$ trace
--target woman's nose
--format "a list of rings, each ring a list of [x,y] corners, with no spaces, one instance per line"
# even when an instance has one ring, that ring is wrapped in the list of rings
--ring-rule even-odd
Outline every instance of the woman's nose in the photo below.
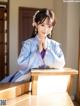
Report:
[[[45,31],[49,29],[48,28],[46,25],[44,28]]]

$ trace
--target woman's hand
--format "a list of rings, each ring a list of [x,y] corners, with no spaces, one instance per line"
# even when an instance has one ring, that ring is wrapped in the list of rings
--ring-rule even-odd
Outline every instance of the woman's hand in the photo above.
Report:
[[[40,53],[44,48],[45,50],[45,37],[39,37],[39,49]]]

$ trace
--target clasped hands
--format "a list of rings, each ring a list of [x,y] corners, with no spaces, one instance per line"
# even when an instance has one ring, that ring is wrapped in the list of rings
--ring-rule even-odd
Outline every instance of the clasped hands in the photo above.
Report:
[[[45,40],[47,39],[44,37],[39,37],[39,52],[40,52],[44,49],[46,49]]]

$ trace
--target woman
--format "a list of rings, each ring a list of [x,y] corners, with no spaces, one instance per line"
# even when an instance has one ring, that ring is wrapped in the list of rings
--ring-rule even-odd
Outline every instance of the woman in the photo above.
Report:
[[[17,61],[18,63],[18,67],[19,65],[20,70],[15,73],[14,73],[6,78],[1,81],[3,82],[16,82],[25,80],[29,81],[31,77],[30,74],[31,69],[34,68],[60,68],[64,67],[65,63],[65,61],[63,53],[60,47],[60,44],[57,42],[49,38],[50,35],[51,37],[51,34],[52,30],[55,25],[55,16],[53,11],[48,9],[43,9],[39,10],[35,13],[33,17],[33,21],[32,26],[33,24],[33,29],[32,38],[28,39],[29,40],[24,41],[21,51],[21,52]]]

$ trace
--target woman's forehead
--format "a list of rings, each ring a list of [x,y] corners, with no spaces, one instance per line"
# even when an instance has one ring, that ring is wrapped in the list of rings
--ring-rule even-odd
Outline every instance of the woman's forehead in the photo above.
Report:
[[[46,18],[43,23],[43,24],[52,25],[53,24],[53,20],[50,18]]]

